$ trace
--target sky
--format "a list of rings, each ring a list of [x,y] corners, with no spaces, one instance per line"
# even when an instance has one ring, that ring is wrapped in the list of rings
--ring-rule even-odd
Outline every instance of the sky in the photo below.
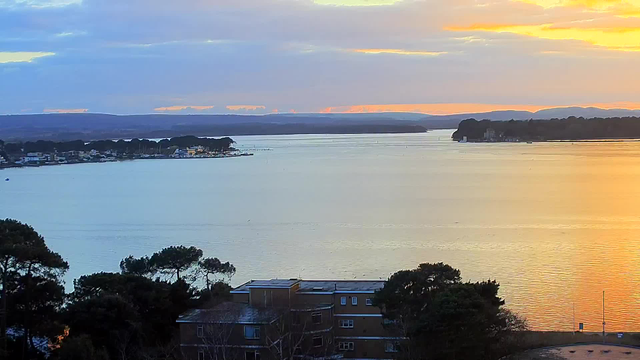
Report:
[[[640,0],[179,0],[0,0],[0,114],[75,112],[130,114],[154,113],[197,114],[226,113],[249,114],[273,113],[410,111],[439,114],[512,109],[533,111],[555,106],[590,106],[640,109]]]

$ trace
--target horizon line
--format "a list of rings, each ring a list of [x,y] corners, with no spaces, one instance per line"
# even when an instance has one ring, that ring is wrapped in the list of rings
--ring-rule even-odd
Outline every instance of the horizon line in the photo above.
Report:
[[[48,112],[10,113],[0,114],[0,116],[67,115],[75,115],[79,116],[86,115],[129,116],[148,116],[152,115],[167,116],[257,116],[280,115],[353,115],[401,113],[412,114],[421,114],[427,116],[447,116],[480,114],[513,111],[528,112],[534,114],[540,111],[566,109],[581,109],[633,111],[640,111],[640,103],[626,102],[613,102],[609,103],[583,104],[577,105],[510,105],[463,103],[402,104],[360,105],[328,107],[317,111],[299,112],[272,112],[248,114],[227,112],[223,113],[207,113],[197,112],[175,113],[162,112],[134,113],[91,112],[87,110],[80,112],[76,111],[62,112]],[[454,108],[463,108],[458,111]]]

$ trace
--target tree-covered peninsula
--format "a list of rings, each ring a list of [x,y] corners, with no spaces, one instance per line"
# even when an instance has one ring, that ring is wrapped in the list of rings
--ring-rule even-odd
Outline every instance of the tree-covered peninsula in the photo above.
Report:
[[[640,118],[636,117],[610,118],[592,118],[588,119],[582,118],[570,117],[563,119],[516,121],[493,121],[485,120],[479,121],[472,119],[465,120],[460,123],[457,130],[452,136],[453,140],[460,141],[477,141],[500,142],[535,141],[562,140],[582,140],[605,139],[640,138]]]
[[[150,158],[199,158],[224,157],[248,155],[237,151],[231,146],[236,142],[228,137],[217,139],[192,136],[182,136],[157,141],[145,139],[119,140],[103,140],[87,142],[80,140],[63,142],[45,141],[5,143],[0,139],[0,168],[5,167],[51,165],[88,162],[102,162]]]

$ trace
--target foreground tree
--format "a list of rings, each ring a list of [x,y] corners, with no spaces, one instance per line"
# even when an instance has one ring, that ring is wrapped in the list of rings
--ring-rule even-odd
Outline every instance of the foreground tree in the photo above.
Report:
[[[202,250],[192,246],[191,247],[179,246],[172,246],[153,254],[153,255],[149,260],[150,267],[164,275],[168,276],[171,278],[175,275],[177,280],[182,279],[181,275],[190,278],[195,278],[193,272],[200,259],[202,258],[203,254]]]
[[[205,258],[199,262],[199,270],[204,278],[206,286],[206,289],[210,290],[213,283],[211,278],[215,278],[217,275],[221,275],[230,278],[234,275],[236,271],[235,266],[228,262],[223,263],[217,258]]]
[[[120,263],[120,269],[123,274],[129,274],[143,276],[154,275],[155,273],[154,269],[151,267],[149,258],[145,256],[140,258],[136,258],[131,255],[124,259]]]
[[[226,283],[212,281],[208,289],[199,289],[185,279],[194,280],[201,274],[199,261],[202,257],[202,250],[192,247],[177,246],[164,249],[148,257],[135,258],[130,256],[120,262],[121,273],[99,273],[83,276],[74,281],[74,291],[69,295],[65,313],[65,320],[70,329],[68,339],[75,339],[70,348],[77,347],[87,353],[93,352],[96,356],[105,354],[112,359],[123,359],[136,360],[177,358],[180,349],[175,340],[179,330],[176,321],[179,315],[190,309],[218,303],[224,299],[228,299],[230,288]],[[232,276],[236,269],[229,263],[223,263],[216,259],[202,261],[208,264],[207,273],[211,280],[215,280],[216,275]],[[67,347],[65,338],[60,349],[55,351],[55,356],[68,356],[73,352]],[[153,279],[150,275],[157,273],[166,275]],[[91,342],[90,346],[86,344],[86,338]],[[85,340],[78,340],[82,336]]]
[[[374,301],[377,306],[381,307],[387,326],[408,341],[400,341],[395,345],[405,359],[424,359],[445,360],[468,359],[494,359],[504,355],[500,348],[506,338],[515,332],[526,329],[525,323],[516,316],[503,308],[504,301],[498,297],[499,284],[494,281],[471,283],[461,283],[460,271],[444,264],[421,264],[417,269],[399,272],[391,276],[383,289],[376,293]]]
[[[48,335],[44,329],[51,319],[55,319],[58,308],[61,304],[63,291],[62,286],[62,277],[68,268],[68,264],[64,261],[60,255],[50,250],[45,243],[44,238],[37,233],[32,227],[15,220],[0,220],[0,265],[1,289],[0,334],[2,341],[0,355],[6,358],[11,356],[7,351],[7,329],[9,325],[17,329],[22,339],[22,359],[29,358],[31,352],[35,351],[34,336],[39,335]],[[12,323],[8,322],[10,312]],[[49,299],[42,299],[41,296],[47,296]],[[12,303],[12,308],[7,307]],[[14,353],[13,358],[18,357]]]

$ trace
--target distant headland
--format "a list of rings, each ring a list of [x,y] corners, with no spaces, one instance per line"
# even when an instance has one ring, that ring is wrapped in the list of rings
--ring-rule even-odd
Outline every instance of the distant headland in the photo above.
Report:
[[[574,140],[623,139],[640,138],[640,117],[586,118],[569,117],[562,119],[518,121],[497,121],[468,119],[460,122],[457,130],[452,134],[452,139],[456,141],[483,142],[494,142],[547,141]]]
[[[45,141],[6,143],[0,139],[0,168],[85,163],[111,162],[124,160],[145,159],[155,159],[214,158],[220,158],[244,156],[249,156],[253,154],[241,152],[232,147],[234,140],[228,137],[217,139],[182,136],[157,141],[145,139],[119,140],[103,140],[87,142],[80,140],[61,142]]]

